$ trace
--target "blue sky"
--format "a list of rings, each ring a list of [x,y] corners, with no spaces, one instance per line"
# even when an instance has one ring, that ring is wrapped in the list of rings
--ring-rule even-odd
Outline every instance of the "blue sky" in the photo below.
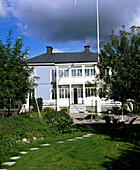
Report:
[[[96,29],[96,0],[77,0],[77,7],[74,6],[75,0],[10,0],[0,0],[0,36],[4,40],[7,35],[9,30],[12,29],[14,34],[12,35],[15,37],[24,36],[24,47],[30,47],[30,58],[35,56],[46,52],[46,46],[52,46],[55,52],[63,51],[66,52],[79,52],[83,50],[84,40],[86,44],[91,46],[91,51],[97,52]],[[108,36],[113,28],[117,32],[121,27],[122,25],[126,25],[127,29],[133,25],[140,26],[140,0],[99,0],[99,6],[100,28],[100,41],[108,41]]]

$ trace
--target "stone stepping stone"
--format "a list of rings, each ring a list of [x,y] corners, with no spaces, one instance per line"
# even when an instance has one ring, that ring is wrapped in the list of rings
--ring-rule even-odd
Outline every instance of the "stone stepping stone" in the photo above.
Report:
[[[40,148],[30,148],[30,150],[38,150]]]
[[[12,157],[9,159],[14,160],[20,159],[20,156],[14,156],[16,157]]]
[[[66,141],[73,141],[77,139],[75,139],[69,139]]]
[[[93,135],[94,134],[86,134],[88,135],[83,135],[83,137],[89,137]]]
[[[33,137],[33,140],[37,140],[37,138],[35,137]]]
[[[91,133],[89,134],[86,135],[92,136],[94,134]]]
[[[43,144],[40,146],[49,146],[51,144]]]
[[[23,154],[27,154],[27,152],[23,152],[25,151],[19,153]]]
[[[3,163],[3,165],[11,166],[15,164],[17,162],[7,162]]]
[[[83,139],[83,137],[77,137],[74,139]]]
[[[6,169],[0,169],[1,170],[8,170]]]
[[[64,143],[64,141],[58,141],[60,142],[55,142],[58,143]]]
[[[90,135],[83,135],[83,137],[90,137]]]
[[[22,142],[31,143],[25,138],[23,138]]]

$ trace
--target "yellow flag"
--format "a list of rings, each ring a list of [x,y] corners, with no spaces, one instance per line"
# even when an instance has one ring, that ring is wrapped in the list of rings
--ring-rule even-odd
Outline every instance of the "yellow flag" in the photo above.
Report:
[[[78,0],[75,0],[75,6],[76,8],[77,1]]]

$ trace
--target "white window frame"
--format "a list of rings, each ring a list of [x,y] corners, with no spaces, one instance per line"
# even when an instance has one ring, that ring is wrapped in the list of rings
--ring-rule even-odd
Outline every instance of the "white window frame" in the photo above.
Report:
[[[58,70],[59,79],[61,77],[69,77],[69,69],[65,68],[62,69],[62,68]]]
[[[56,89],[50,89],[51,91],[51,95],[50,99],[53,100],[57,99],[57,93]],[[53,92],[54,94],[55,97],[53,99]]]
[[[74,77],[82,77],[82,68],[72,68],[71,71],[71,76]],[[80,74],[79,75],[79,73],[80,73]]]
[[[69,98],[69,88],[59,88],[59,98],[61,99],[65,99]]]
[[[50,72],[50,78],[51,82],[56,82],[56,69],[51,69]],[[52,74],[53,70],[55,72],[54,77]]]
[[[96,73],[95,68],[85,68],[85,76],[89,76],[87,77],[91,76],[95,76]],[[88,74],[87,75],[87,73],[88,73]]]
[[[83,98],[83,89],[81,88],[77,88],[77,94],[78,98]]]
[[[88,97],[94,96],[93,94],[95,87],[85,87],[85,97]],[[89,95],[89,96],[88,95],[88,90],[90,94]],[[96,95],[95,98],[97,95],[96,93]]]

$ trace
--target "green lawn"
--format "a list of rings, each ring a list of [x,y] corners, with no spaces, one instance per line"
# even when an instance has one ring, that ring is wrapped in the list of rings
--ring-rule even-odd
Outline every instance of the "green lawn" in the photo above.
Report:
[[[50,115],[47,114],[47,118],[55,118],[55,122],[50,121],[45,121],[47,120],[44,115],[42,120],[35,116],[31,117],[25,115],[18,117],[0,118],[0,163],[10,161],[10,156],[21,156],[21,159],[17,160],[15,165],[8,167],[0,164],[0,169],[8,169],[23,170],[30,169],[51,170],[60,169],[65,170],[73,169],[77,170],[86,169],[114,169],[118,170],[123,169],[139,169],[139,165],[140,149],[139,145],[140,133],[140,127],[138,124],[130,127],[129,131],[122,130],[120,131],[117,130],[120,125],[106,124],[96,124],[90,125],[91,131],[95,134],[89,138],[79,139],[69,142],[68,143],[67,139],[74,138],[85,134],[90,133],[88,129],[82,126],[78,126],[73,125],[69,119],[65,119],[64,113],[50,113]],[[30,143],[25,143],[20,141],[25,137],[30,140]],[[20,150],[29,152],[25,155],[19,155]],[[29,151],[33,147],[38,147],[41,149],[34,151]],[[40,145],[44,143],[52,144],[50,146],[44,147]],[[61,144],[55,143],[61,140],[66,141]],[[33,141],[33,136],[38,137],[37,141]],[[66,131],[70,128],[67,127],[71,127],[70,131]],[[45,138],[42,140],[39,138],[41,137]],[[65,131],[68,133],[64,133]],[[61,131],[62,129],[63,133]]]
[[[110,137],[103,135],[95,134],[89,138],[79,139],[69,142],[65,140],[72,137],[74,138],[77,134],[75,132],[73,136],[72,134],[64,136],[65,142],[61,144],[54,143],[56,142],[54,141],[62,140],[62,137],[57,139],[57,138],[53,140],[50,140],[51,145],[46,147],[44,147],[40,146],[40,149],[35,151],[30,151],[25,155],[21,155],[21,159],[16,161],[16,164],[11,167],[7,168],[10,169],[19,170],[32,169],[37,170],[35,169],[46,170],[56,170],[60,169],[64,170],[71,169],[79,170],[86,169],[86,170],[91,169],[99,169],[97,170],[104,169],[134,169],[136,168],[139,161],[139,150],[140,148],[134,144],[127,142],[115,141],[110,138]]]

